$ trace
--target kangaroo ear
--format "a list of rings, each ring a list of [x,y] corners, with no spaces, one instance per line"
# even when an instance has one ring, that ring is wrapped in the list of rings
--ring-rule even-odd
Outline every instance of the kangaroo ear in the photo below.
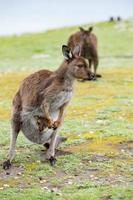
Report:
[[[65,59],[68,60],[72,59],[73,57],[73,55],[69,47],[65,45],[62,45],[62,52],[64,56]]]
[[[89,33],[91,33],[93,29],[93,27],[89,27],[88,29]]]
[[[79,28],[81,32],[85,32],[85,29],[81,27],[79,27]]]
[[[76,45],[73,51],[73,55],[76,56],[81,56],[81,47],[78,45]]]

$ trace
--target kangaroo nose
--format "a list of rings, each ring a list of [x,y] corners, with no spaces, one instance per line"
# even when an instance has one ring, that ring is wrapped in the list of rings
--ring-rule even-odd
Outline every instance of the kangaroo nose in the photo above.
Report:
[[[96,80],[96,77],[94,73],[88,73],[88,80]]]

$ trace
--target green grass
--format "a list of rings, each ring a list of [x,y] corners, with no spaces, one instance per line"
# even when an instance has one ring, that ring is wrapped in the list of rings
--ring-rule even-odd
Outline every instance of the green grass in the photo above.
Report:
[[[64,124],[62,128],[61,134],[68,137],[68,141],[61,145],[61,150],[69,153],[58,157],[58,162],[53,169],[40,155],[41,151],[43,147],[33,144],[20,133],[17,143],[17,154],[14,160],[11,175],[6,175],[1,166],[0,169],[0,200],[18,200],[16,199],[32,200],[36,199],[43,200],[101,200],[129,200],[133,199],[133,188],[132,184],[133,168],[133,113],[132,109],[133,105],[133,32],[133,22],[130,20],[120,23],[98,23],[94,25],[94,29],[99,41],[99,49],[100,61],[98,73],[102,74],[102,78],[95,82],[76,82],[75,95],[68,109]],[[19,86],[21,80],[32,72],[41,69],[46,68],[54,70],[59,66],[63,58],[61,51],[61,45],[66,43],[70,34],[77,31],[78,27],[71,27],[62,29],[52,30],[44,33],[32,34],[26,34],[21,36],[3,37],[0,38],[0,131],[0,164],[6,159],[6,155],[8,151],[10,138],[10,124],[11,102],[13,97]],[[91,25],[85,25],[86,28]]]

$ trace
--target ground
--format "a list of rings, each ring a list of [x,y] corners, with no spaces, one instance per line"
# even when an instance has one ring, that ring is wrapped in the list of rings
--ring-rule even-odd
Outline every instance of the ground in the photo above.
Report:
[[[133,199],[133,105],[133,41],[133,21],[129,20],[118,23],[99,23],[94,25],[94,31],[97,35],[99,40],[99,49],[100,61],[98,73],[102,74],[102,78],[94,82],[83,82],[77,81],[75,85],[75,95],[68,109],[64,124],[61,133],[69,139],[63,144],[57,152],[57,163],[53,168],[43,159],[45,152],[44,147],[29,142],[21,133],[18,138],[16,155],[11,170],[5,171],[0,167],[0,200],[37,200],[80,200],[129,200]],[[14,36],[6,38],[0,38],[0,139],[0,164],[5,160],[9,149],[10,133],[10,125],[11,105],[12,99],[19,86],[20,82],[28,75],[34,71],[45,68],[54,70],[59,66],[63,58],[61,52],[61,45],[66,43],[68,36],[79,28],[77,27],[59,29],[37,34],[27,34],[20,36]],[[88,24],[83,27],[88,27]]]

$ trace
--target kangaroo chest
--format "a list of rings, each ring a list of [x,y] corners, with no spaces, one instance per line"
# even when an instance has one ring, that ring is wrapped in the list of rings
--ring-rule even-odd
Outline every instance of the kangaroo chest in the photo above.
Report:
[[[82,56],[86,58],[87,59],[91,59],[92,57],[92,45],[86,44],[83,46],[83,49]]]
[[[64,104],[70,101],[72,97],[73,93],[72,91],[61,91],[61,92],[54,96],[54,97],[51,103],[50,108],[51,111],[55,110],[59,110],[57,109],[59,108]]]

